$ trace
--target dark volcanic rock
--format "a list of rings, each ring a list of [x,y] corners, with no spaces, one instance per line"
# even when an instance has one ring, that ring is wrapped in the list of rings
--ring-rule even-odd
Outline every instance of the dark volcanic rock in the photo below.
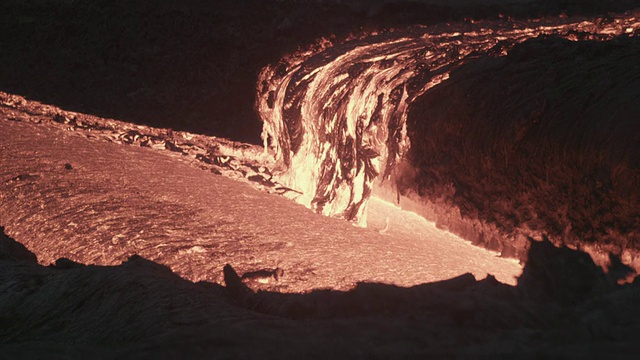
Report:
[[[28,250],[25,246],[11,238],[5,234],[5,228],[0,225],[0,260],[9,260],[22,261],[34,263],[37,263],[37,258],[35,254]]]
[[[54,268],[60,270],[64,270],[77,268],[85,266],[84,264],[78,263],[74,261],[67,258],[60,258],[55,261]]]
[[[414,168],[400,181],[404,192],[417,194],[424,199],[459,209],[465,220],[483,222],[487,226],[471,229],[450,227],[453,231],[477,234],[465,237],[488,246],[523,255],[527,236],[539,237],[545,232],[554,243],[591,244],[605,251],[620,254],[626,249],[640,249],[640,233],[637,220],[640,216],[640,101],[640,69],[637,60],[640,56],[640,37],[622,36],[609,42],[573,41],[551,37],[532,39],[514,47],[506,57],[486,57],[470,62],[453,71],[449,80],[429,91],[412,103],[408,117],[408,133],[411,138],[410,161]],[[498,237],[494,232],[482,233],[481,228],[497,228]],[[513,243],[502,244],[503,239],[516,239]]]
[[[594,263],[588,254],[565,247],[556,248],[546,237],[543,241],[537,241],[530,239],[529,249],[527,262],[522,274],[518,280],[518,287],[523,293],[527,299],[540,303],[557,303],[564,306],[572,306],[608,291],[611,285],[602,269]]]
[[[530,261],[517,288],[499,283],[492,276],[478,282],[468,274],[449,280],[406,288],[386,284],[362,283],[350,291],[316,290],[302,295],[249,290],[230,264],[223,269],[227,288],[211,283],[193,283],[183,280],[164,266],[134,255],[121,265],[112,267],[64,265],[70,261],[59,260],[54,267],[0,260],[0,351],[11,358],[39,357],[90,358],[201,358],[222,357],[245,358],[266,357],[325,358],[339,354],[338,358],[402,357],[487,357],[524,355],[535,349],[530,358],[549,357],[618,356],[633,348],[640,320],[637,302],[640,298],[640,288],[636,285],[600,285],[605,277],[585,254],[558,248],[546,241],[531,244]],[[59,272],[58,263],[67,270]]]

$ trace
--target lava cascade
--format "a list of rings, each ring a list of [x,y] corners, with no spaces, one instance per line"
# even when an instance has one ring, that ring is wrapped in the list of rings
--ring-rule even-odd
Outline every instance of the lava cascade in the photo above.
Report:
[[[559,18],[521,22],[506,20],[499,22],[474,22],[452,26],[428,27],[417,26],[406,29],[367,34],[334,43],[322,38],[315,46],[284,58],[278,63],[264,68],[258,80],[256,107],[264,123],[262,136],[266,152],[273,156],[277,164],[276,175],[279,181],[294,190],[296,201],[323,215],[341,217],[366,227],[366,208],[374,184],[385,182],[394,188],[394,172],[413,141],[421,141],[407,132],[406,122],[408,109],[413,100],[431,88],[446,80],[451,70],[471,60],[484,56],[505,56],[511,47],[528,39],[546,35],[558,36],[572,40],[609,40],[622,34],[637,32],[640,23],[632,12],[610,19],[567,19]]]

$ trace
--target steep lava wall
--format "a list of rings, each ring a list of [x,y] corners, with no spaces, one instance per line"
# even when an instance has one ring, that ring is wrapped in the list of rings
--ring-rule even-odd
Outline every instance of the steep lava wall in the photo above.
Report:
[[[640,38],[623,37],[607,42],[577,41],[542,37],[517,45],[503,58],[487,57],[473,61],[451,72],[449,81],[428,91],[410,106],[408,118],[408,132],[412,145],[408,160],[416,170],[406,171],[398,179],[400,190],[404,195],[419,196],[425,203],[443,205],[433,215],[440,225],[488,247],[501,250],[508,255],[524,255],[525,235],[538,236],[545,232],[555,241],[609,251],[620,254],[626,249],[639,249],[640,243]]]

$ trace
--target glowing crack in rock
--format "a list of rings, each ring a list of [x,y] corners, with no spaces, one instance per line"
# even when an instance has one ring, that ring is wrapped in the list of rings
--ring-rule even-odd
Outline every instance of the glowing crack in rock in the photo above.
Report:
[[[296,201],[319,213],[344,218],[366,227],[366,208],[374,183],[388,181],[392,186],[395,166],[401,161],[412,140],[406,129],[407,109],[413,100],[432,87],[446,80],[451,69],[481,55],[504,56],[513,45],[538,36],[551,34],[575,40],[586,34],[593,40],[606,40],[618,35],[635,31],[640,24],[634,16],[608,22],[580,20],[546,24],[534,21],[524,23],[504,22],[485,29],[481,23],[469,24],[457,31],[420,27],[365,36],[334,44],[324,39],[314,49],[297,53],[263,69],[259,77],[256,106],[264,123],[262,135],[266,152],[271,153],[277,162],[276,175],[280,182],[297,191]]]

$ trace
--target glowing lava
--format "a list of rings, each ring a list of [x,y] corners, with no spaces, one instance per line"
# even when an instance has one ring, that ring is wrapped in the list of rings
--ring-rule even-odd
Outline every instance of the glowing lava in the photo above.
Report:
[[[278,165],[276,176],[278,181],[299,192],[294,199],[318,213],[344,218],[366,226],[366,207],[375,180],[392,182],[395,165],[399,162],[414,139],[406,131],[407,110],[412,101],[430,88],[447,79],[450,71],[466,61],[486,55],[503,57],[513,45],[541,35],[557,35],[573,40],[580,38],[606,40],[618,35],[636,31],[640,26],[635,17],[628,15],[610,21],[594,20],[564,20],[546,23],[542,21],[491,23],[477,23],[446,29],[417,27],[365,36],[334,44],[324,40],[314,49],[297,53],[262,71],[258,84],[257,107],[264,122],[263,135],[265,151],[270,151]]]
[[[250,180],[255,177],[277,191],[280,184],[291,189],[296,200],[318,213],[344,218],[365,225],[372,187],[376,181],[394,182],[394,171],[414,139],[406,130],[407,109],[415,98],[446,79],[450,71],[466,61],[484,55],[502,56],[515,44],[542,34],[557,34],[571,39],[582,36],[605,40],[640,28],[634,16],[605,23],[580,21],[548,26],[542,22],[464,25],[460,29],[420,28],[375,34],[335,44],[325,43],[313,51],[301,52],[264,69],[259,79],[257,107],[264,122],[265,151],[276,160],[273,167],[248,147],[233,146],[235,153],[226,152],[229,145],[215,139],[82,116],[44,107],[35,112],[32,103],[4,96],[1,145],[0,221],[45,264],[64,256],[85,264],[117,264],[134,253],[166,265],[188,280],[220,282],[220,269],[229,262],[242,273],[277,267],[284,270],[284,276],[272,289],[285,292],[298,292],[320,287],[349,288],[359,281],[377,281],[407,286],[448,278],[470,271],[480,277],[490,272],[509,283],[521,271],[516,261],[499,258],[433,226],[418,217],[377,200],[370,210],[369,229],[359,229],[345,222],[313,214],[292,203],[184,163],[189,162],[213,171],[225,166]],[[171,151],[172,158],[146,149],[101,143],[99,139]]]

